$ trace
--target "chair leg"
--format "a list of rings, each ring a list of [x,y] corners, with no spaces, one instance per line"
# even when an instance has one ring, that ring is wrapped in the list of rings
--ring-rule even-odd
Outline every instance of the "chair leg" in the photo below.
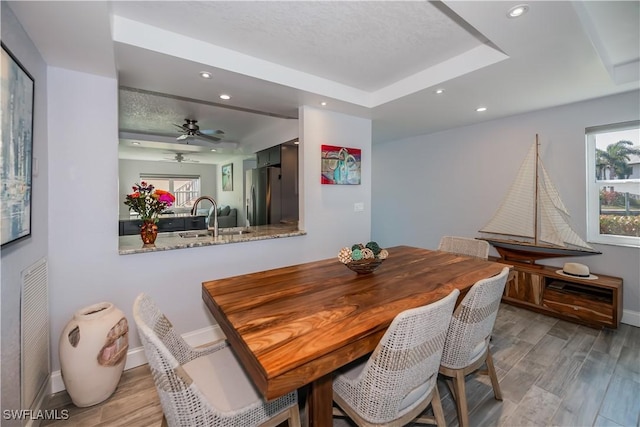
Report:
[[[440,396],[436,383],[432,397],[431,404],[437,427],[446,427],[446,424]]]
[[[495,399],[501,401],[503,400],[501,393],[500,387],[495,369],[492,358],[491,352],[489,349],[487,350],[486,363],[487,367],[489,376],[491,381],[494,393]]]
[[[455,373],[455,378],[453,383],[456,399],[456,406],[458,415],[458,419],[460,427],[469,427],[468,410],[466,398],[465,383],[465,378],[463,370],[457,370]]]
[[[297,405],[293,406],[289,409],[289,414],[288,423],[289,427],[301,427],[301,423],[299,409]]]
[[[446,378],[445,381],[452,396],[453,400],[457,400],[456,394],[456,391],[452,380],[448,378]]]

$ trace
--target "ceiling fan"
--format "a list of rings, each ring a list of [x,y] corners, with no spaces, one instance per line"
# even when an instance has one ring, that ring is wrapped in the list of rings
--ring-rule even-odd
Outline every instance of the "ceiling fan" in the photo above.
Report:
[[[178,153],[180,152],[176,153],[174,157],[166,157],[163,159],[168,160],[176,161],[178,163],[186,162],[193,163],[199,163],[199,161],[197,160],[186,158],[183,153]]]
[[[197,120],[189,119],[185,119],[185,124],[181,125],[173,124],[180,129],[182,134],[176,138],[180,141],[195,137],[200,138],[211,141],[216,142],[221,140],[224,133],[222,130],[201,130],[197,124]]]

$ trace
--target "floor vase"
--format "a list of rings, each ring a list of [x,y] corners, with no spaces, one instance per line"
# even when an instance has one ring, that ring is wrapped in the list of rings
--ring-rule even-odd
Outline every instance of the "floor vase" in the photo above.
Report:
[[[62,376],[66,389],[75,405],[81,407],[92,406],[105,400],[115,391],[124,368],[128,347],[128,324],[123,312],[110,303],[102,302],[78,310],[64,328],[60,337],[59,346],[59,354]]]

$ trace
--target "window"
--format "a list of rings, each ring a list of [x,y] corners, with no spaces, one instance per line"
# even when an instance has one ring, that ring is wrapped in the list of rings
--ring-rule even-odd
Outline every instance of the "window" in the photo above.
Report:
[[[587,159],[587,218],[588,238],[589,242],[640,247],[640,121],[629,122],[595,127],[586,129]]]
[[[140,175],[140,181],[145,181],[155,187],[171,192],[176,198],[173,209],[179,211],[182,207],[186,210],[190,209],[197,198],[201,196],[200,177],[198,176],[161,175],[151,174]]]

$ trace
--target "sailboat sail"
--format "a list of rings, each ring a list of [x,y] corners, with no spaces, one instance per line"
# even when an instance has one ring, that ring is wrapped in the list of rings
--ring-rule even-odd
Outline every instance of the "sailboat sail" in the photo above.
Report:
[[[559,246],[565,247],[568,245],[593,250],[593,248],[581,239],[569,224],[569,214],[561,199],[555,187],[551,181],[544,167],[540,163],[541,174],[539,195],[540,199],[540,214],[541,220],[539,239],[545,242]]]
[[[533,238],[535,237],[535,166],[536,153],[535,146],[532,146],[520,169],[515,181],[512,185],[506,197],[491,220],[479,231],[483,232]]]
[[[513,240],[485,239],[492,243],[500,252],[499,245],[507,247],[512,251],[517,251],[518,244],[526,245],[526,249],[521,249],[533,260],[536,256],[530,254],[537,251],[541,253],[550,248],[556,249],[544,256],[548,258],[552,252],[554,256],[563,256],[599,253],[589,245],[574,231],[569,223],[569,213],[561,199],[559,194],[538,156],[538,143],[537,139],[530,149],[507,196],[495,214],[487,224],[480,232],[532,239],[532,243]],[[564,255],[557,251],[564,248],[573,252]]]

